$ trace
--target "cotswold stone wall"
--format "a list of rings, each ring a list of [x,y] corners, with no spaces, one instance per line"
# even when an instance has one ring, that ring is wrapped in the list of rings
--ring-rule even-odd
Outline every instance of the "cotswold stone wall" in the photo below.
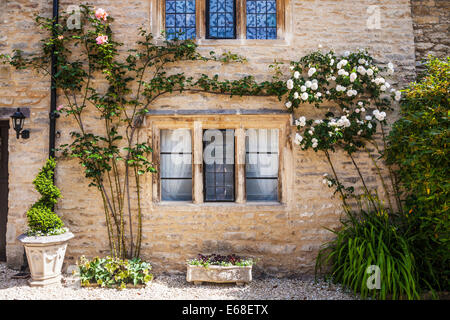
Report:
[[[411,0],[414,31],[414,35],[416,44],[416,55],[417,65],[420,67],[422,60],[428,56],[428,54],[432,54],[438,57],[448,57],[450,53],[450,40],[449,36],[450,28],[450,0]]]
[[[299,273],[312,272],[317,252],[321,244],[333,236],[324,227],[336,228],[339,224],[340,203],[322,183],[322,175],[330,171],[324,155],[311,151],[305,152],[294,146],[291,138],[295,131],[293,126],[286,135],[289,140],[285,148],[292,150],[290,196],[285,204],[269,206],[226,204],[210,204],[174,206],[152,203],[151,176],[144,185],[145,200],[142,257],[153,264],[156,272],[183,272],[185,260],[199,253],[234,253],[258,258],[257,271],[280,276]],[[193,75],[218,73],[223,78],[237,78],[251,73],[260,81],[272,78],[267,66],[276,59],[282,62],[298,59],[321,45],[325,51],[333,47],[338,53],[367,47],[381,65],[393,61],[398,72],[392,85],[399,87],[414,78],[415,66],[414,38],[410,2],[406,0],[387,0],[382,2],[371,0],[291,0],[287,5],[287,25],[286,40],[248,44],[238,41],[231,41],[227,44],[202,43],[199,50],[206,54],[210,51],[231,51],[248,57],[248,64],[188,63],[174,67],[173,72],[189,71]],[[17,140],[11,131],[9,144],[10,156],[9,214],[7,229],[7,258],[10,265],[17,267],[23,262],[23,248],[16,239],[26,226],[25,212],[38,197],[31,183],[48,154],[49,78],[26,71],[19,72],[4,66],[0,68],[0,107],[31,107],[31,116],[25,125],[31,132],[30,140]],[[64,197],[57,207],[57,212],[75,235],[67,248],[66,263],[72,265],[81,254],[89,257],[108,254],[108,242],[101,199],[97,191],[87,187],[88,183],[76,161],[59,161],[56,172],[56,183],[61,189]],[[29,53],[37,49],[41,36],[34,26],[33,14],[51,15],[51,1],[17,0],[0,2],[0,52],[8,52],[17,47]],[[152,109],[283,109],[283,104],[273,98],[232,98],[204,94],[174,95],[159,99]],[[90,2],[107,10],[116,20],[113,26],[116,36],[129,48],[134,47],[138,26],[150,27],[151,6],[149,0],[129,1],[113,1],[103,0]],[[348,158],[338,152],[332,155],[339,175],[343,176],[345,182],[361,187],[357,174]],[[68,118],[62,117],[57,121],[57,129],[61,134],[56,144],[69,142],[69,132],[76,129],[76,124]],[[380,188],[369,159],[361,154],[356,157],[364,173],[369,174],[369,186]],[[367,28],[368,7],[378,5],[380,16],[380,28]],[[321,117],[327,110],[317,110],[311,106],[297,111],[295,116]],[[87,129],[97,127],[99,121],[93,116],[86,119]],[[60,3],[62,11],[72,2],[64,0]],[[143,138],[151,135],[144,128],[141,133]]]

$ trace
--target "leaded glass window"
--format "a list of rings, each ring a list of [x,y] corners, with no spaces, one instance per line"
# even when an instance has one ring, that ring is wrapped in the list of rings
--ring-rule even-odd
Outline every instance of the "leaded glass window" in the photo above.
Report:
[[[277,37],[276,4],[276,0],[246,0],[246,12],[247,18],[246,27],[247,39],[276,39]]]
[[[235,200],[234,179],[235,174],[234,159],[234,130],[230,129],[222,130],[209,129],[204,131],[203,139],[204,177],[204,196],[205,202],[232,202]]]
[[[161,130],[160,172],[161,178],[161,199],[164,201],[188,201],[192,200],[192,152],[191,131],[187,129],[178,129],[176,130]]]
[[[248,129],[246,135],[246,187],[247,201],[278,201],[278,181],[279,159],[279,138],[278,129]]]
[[[236,19],[235,0],[206,0],[206,22],[207,38],[212,39],[232,39],[236,38],[236,28],[235,23]]]
[[[166,0],[165,5],[165,20],[167,39],[171,40],[177,38],[181,40],[190,39],[194,39],[196,35],[196,10],[195,6],[196,6],[195,0]]]

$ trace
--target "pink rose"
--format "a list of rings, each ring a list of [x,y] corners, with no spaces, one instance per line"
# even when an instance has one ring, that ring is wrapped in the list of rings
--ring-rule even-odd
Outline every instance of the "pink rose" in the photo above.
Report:
[[[59,40],[63,40],[64,38],[64,36],[63,35],[59,35],[58,38]]]
[[[61,111],[64,107],[64,105],[59,105],[56,109],[57,111]]]
[[[97,44],[102,45],[108,42],[108,36],[104,35],[99,35],[96,39]]]
[[[108,14],[104,9],[100,8],[98,8],[95,12],[95,16],[97,19],[106,21],[108,16]]]

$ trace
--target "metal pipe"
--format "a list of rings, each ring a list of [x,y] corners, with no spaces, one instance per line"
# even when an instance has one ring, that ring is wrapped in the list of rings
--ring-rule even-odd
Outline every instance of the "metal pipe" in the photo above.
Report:
[[[59,115],[56,112],[57,96],[56,87],[56,83],[54,77],[57,71],[57,64],[56,57],[53,50],[52,52],[51,61],[51,79],[50,108],[49,119],[50,117],[49,132],[49,157],[55,157],[55,148],[56,126],[56,120]],[[52,17],[54,20],[54,24],[58,24],[59,6],[59,0],[53,0],[53,12]]]

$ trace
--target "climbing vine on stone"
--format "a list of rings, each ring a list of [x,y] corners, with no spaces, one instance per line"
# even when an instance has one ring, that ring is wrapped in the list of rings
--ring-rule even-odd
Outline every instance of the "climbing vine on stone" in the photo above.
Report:
[[[42,50],[37,54],[26,54],[18,49],[11,55],[2,55],[3,61],[19,69],[31,68],[52,77],[64,101],[56,108],[59,113],[75,120],[78,125],[78,130],[71,132],[72,142],[59,148],[63,156],[78,159],[91,186],[99,189],[102,199],[112,257],[125,258],[139,257],[142,237],[142,209],[141,176],[156,171],[149,157],[153,149],[139,137],[139,129],[145,115],[157,99],[168,94],[187,92],[203,92],[233,96],[277,96],[280,101],[287,90],[283,80],[279,80],[280,72],[276,72],[272,81],[256,82],[253,76],[246,76],[237,80],[219,79],[218,75],[211,77],[205,74],[195,78],[186,76],[184,72],[172,74],[169,69],[185,61],[228,63],[245,63],[245,58],[229,52],[218,55],[211,51],[209,56],[199,55],[195,42],[191,40],[180,41],[176,39],[158,44],[152,34],[143,29],[139,29],[139,40],[134,48],[124,52],[122,43],[116,42],[111,26],[114,20],[104,9],[81,5],[81,29],[69,29],[66,22],[70,15],[59,17],[60,24],[51,19],[37,16],[37,25],[48,33],[42,41]],[[85,123],[88,109],[94,110],[103,123],[95,128],[88,128]],[[57,71],[53,76],[49,70],[53,53],[56,59]],[[106,89],[101,86],[102,82],[107,84]]]

